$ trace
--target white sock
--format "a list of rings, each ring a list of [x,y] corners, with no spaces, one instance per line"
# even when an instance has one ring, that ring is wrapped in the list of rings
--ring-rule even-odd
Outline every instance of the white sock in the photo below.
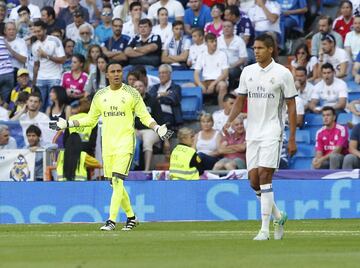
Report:
[[[273,203],[272,210],[272,214],[273,218],[278,219],[282,218],[281,217],[281,215],[280,211],[276,205],[274,201]],[[259,202],[261,202],[261,190],[254,190],[254,191]]]
[[[256,195],[256,197],[260,203],[261,201],[261,190],[254,190],[254,191]]]
[[[274,202],[274,197],[273,193],[272,184],[263,184],[265,185],[260,185],[261,193],[261,211],[262,225],[261,230],[267,232],[269,232],[270,217],[271,215],[272,209]]]

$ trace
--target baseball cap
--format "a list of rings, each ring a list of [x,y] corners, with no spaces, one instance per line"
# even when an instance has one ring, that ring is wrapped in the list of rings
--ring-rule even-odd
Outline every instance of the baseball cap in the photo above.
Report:
[[[29,75],[29,73],[27,69],[22,68],[18,70],[17,73],[17,77],[21,76],[21,75],[25,74]]]

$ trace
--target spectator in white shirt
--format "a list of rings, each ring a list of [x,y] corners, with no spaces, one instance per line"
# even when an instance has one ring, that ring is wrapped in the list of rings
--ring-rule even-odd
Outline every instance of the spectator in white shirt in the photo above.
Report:
[[[130,9],[130,13],[131,19],[124,23],[122,32],[123,34],[132,37],[130,38],[134,38],[139,32],[139,28],[138,30],[139,24],[139,22],[141,18],[142,7],[140,2],[133,2],[132,4],[131,2],[129,9]]]
[[[166,8],[164,7],[160,7],[162,8],[159,8],[157,13],[158,15],[158,23],[160,23],[152,27],[152,33],[160,36],[161,38],[162,46],[163,46],[169,42],[173,36],[172,25],[168,20],[168,12]]]
[[[234,35],[234,24],[230,21],[223,21],[223,35],[217,38],[218,45],[218,49],[226,54],[229,66],[229,90],[233,90],[237,88],[239,83],[239,79],[241,72],[242,68],[246,65],[247,59],[247,53],[246,44],[240,36]]]
[[[276,1],[264,0],[256,0],[254,6],[248,10],[248,15],[251,21],[254,25],[255,31],[255,35],[258,36],[263,33],[268,32],[272,32],[276,33],[279,42],[281,33],[280,26],[280,22],[281,6]]]
[[[335,109],[337,114],[344,111],[347,101],[348,96],[347,87],[346,83],[342,80],[335,77],[335,70],[333,66],[329,63],[322,64],[321,70],[322,80],[318,83],[315,86],[311,97],[311,101],[309,105],[309,109],[314,113],[321,113],[322,107],[329,106]]]
[[[37,92],[35,92],[30,94],[26,104],[22,110],[10,119],[12,120],[16,120],[25,121],[32,124],[36,124],[44,122],[49,121],[49,117],[44,113],[40,112],[41,106],[42,105],[41,98],[40,94]]]
[[[14,21],[18,20],[19,16],[17,11],[18,11],[19,8],[23,6],[27,6],[29,8],[30,12],[30,19],[33,21],[37,20],[41,18],[41,15],[40,8],[36,5],[30,3],[30,0],[19,0],[20,4],[11,10],[10,17],[9,15],[9,20]]]
[[[157,12],[159,8],[164,7],[167,9],[169,17],[169,22],[174,22],[175,20],[179,21],[183,21],[184,13],[184,9],[180,2],[175,0],[161,0],[151,5],[148,11],[148,18],[155,24],[158,17],[157,18],[158,13]]]
[[[193,29],[192,30],[192,41],[193,43],[190,47],[189,52],[189,56],[187,60],[187,65],[193,70],[197,60],[197,59],[200,55],[206,51],[207,51],[207,47],[204,41],[204,30],[200,28],[195,28]]]
[[[307,70],[304,66],[300,66],[295,69],[294,74],[295,82],[295,86],[298,92],[299,97],[303,103],[304,108],[306,111],[309,107],[309,104],[311,100],[312,95],[314,88],[312,84],[307,81]]]
[[[37,40],[32,46],[32,54],[34,57],[34,71],[33,84],[38,86],[40,90],[42,98],[43,108],[44,112],[50,104],[49,96],[50,90],[54,85],[59,85],[62,73],[62,64],[65,62],[66,58],[63,46],[60,40],[54,36],[50,36],[46,34],[46,24],[42,21],[36,21],[33,28],[34,34],[37,38]]]
[[[217,130],[221,132],[225,123],[226,123],[232,108],[235,102],[236,98],[236,96],[232,94],[229,93],[225,95],[223,99],[223,109],[219,110],[214,112],[213,115],[214,124],[213,129]]]
[[[10,136],[10,132],[8,126],[3,124],[0,124],[0,149],[17,149],[17,145],[15,140],[14,138]]]
[[[355,61],[357,56],[360,51],[360,15],[356,15],[358,16],[355,16],[352,28],[353,30],[346,35],[345,40],[344,46],[346,51],[348,52],[353,61]]]
[[[80,26],[84,24],[88,25],[91,30],[92,33],[94,33],[94,29],[91,24],[87,23],[85,20],[84,14],[82,10],[80,8],[73,13],[73,18],[74,22],[66,26],[66,37],[67,39],[71,39],[76,42],[80,39]]]
[[[203,95],[212,95],[217,93],[217,97],[219,106],[223,108],[223,98],[227,91],[228,68],[229,68],[227,57],[225,53],[217,49],[217,40],[216,36],[212,33],[208,33],[205,38],[205,40],[207,47],[207,51],[200,55],[196,62],[194,76],[194,80],[196,85],[202,88]],[[200,75],[201,71],[203,79],[201,82]]]
[[[11,55],[11,58],[13,67],[17,69],[24,68],[28,55],[28,51],[26,43],[23,39],[19,38],[16,36],[17,32],[15,23],[13,22],[7,22],[5,26],[5,34],[7,43],[9,44],[8,49]],[[16,69],[15,72],[17,71]]]
[[[347,52],[343,49],[336,46],[336,40],[332,34],[325,34],[322,38],[321,46],[322,45],[321,49],[319,53],[319,68],[322,70],[321,66],[325,63],[330,63],[335,69],[336,77],[341,78],[346,78],[348,74],[348,69],[350,65],[349,58]]]
[[[186,63],[189,53],[191,43],[189,39],[184,36],[184,23],[181,21],[175,21],[172,25],[173,34],[173,38],[169,39],[171,40],[163,46],[162,57],[162,63],[166,63],[170,64],[175,69],[186,69]]]

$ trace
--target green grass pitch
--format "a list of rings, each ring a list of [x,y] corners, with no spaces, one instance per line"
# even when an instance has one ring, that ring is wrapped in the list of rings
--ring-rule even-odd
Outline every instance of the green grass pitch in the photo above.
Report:
[[[144,267],[148,268],[177,267],[185,268],[192,267],[200,268],[205,267],[264,267],[289,268],[298,267],[331,268],[360,267],[360,219],[352,220],[307,220],[289,221],[286,225],[286,232],[283,241],[252,241],[258,230],[261,222],[251,221],[204,222],[178,222],[142,223],[132,232],[121,232],[119,223],[115,232],[103,232],[99,231],[100,224],[58,224],[36,225],[0,225],[0,267],[50,267],[73,267],[77,268],[92,267],[100,268],[107,267]]]

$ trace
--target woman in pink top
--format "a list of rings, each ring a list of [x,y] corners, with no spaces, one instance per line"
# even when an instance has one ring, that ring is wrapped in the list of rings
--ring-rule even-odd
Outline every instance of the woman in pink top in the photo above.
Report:
[[[234,133],[224,136],[221,142],[218,150],[221,155],[222,153],[224,158],[215,163],[213,170],[227,170],[242,169],[246,169],[246,155],[245,157],[246,149],[245,134],[245,130],[242,117],[239,117],[233,121],[232,126]]]
[[[76,54],[72,56],[71,71],[65,72],[63,75],[61,84],[66,90],[67,95],[70,103],[75,100],[79,99],[83,97],[85,93],[85,85],[87,81],[88,77],[88,76],[83,70],[85,62],[85,57],[79,54]]]
[[[222,19],[224,12],[224,5],[222,4],[216,4],[212,6],[211,11],[211,15],[213,19],[213,21],[206,24],[204,28],[205,35],[210,32],[216,35],[216,37],[218,37],[222,34],[223,28],[223,24],[222,26],[223,21]]]

